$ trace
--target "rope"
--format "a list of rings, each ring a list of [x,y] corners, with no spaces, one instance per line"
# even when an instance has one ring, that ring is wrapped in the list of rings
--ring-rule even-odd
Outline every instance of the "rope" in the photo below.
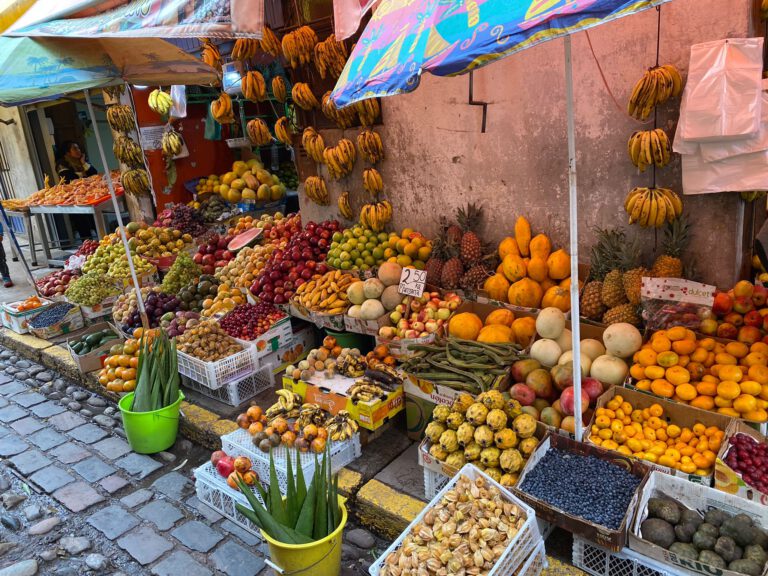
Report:
[[[657,31],[656,54],[656,67],[659,68],[660,56],[660,40],[661,18],[661,5],[656,6],[657,16]],[[655,130],[658,126],[658,106],[654,106],[653,126]],[[656,163],[652,162],[652,168],[653,188],[656,189]]]

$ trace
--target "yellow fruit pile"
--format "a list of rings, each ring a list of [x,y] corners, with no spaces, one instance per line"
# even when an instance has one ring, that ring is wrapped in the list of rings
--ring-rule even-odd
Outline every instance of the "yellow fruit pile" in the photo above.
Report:
[[[240,289],[230,287],[226,284],[220,284],[215,298],[209,298],[203,301],[203,305],[202,316],[209,317],[223,315],[229,312],[239,305],[246,303],[246,297]]]
[[[589,439],[593,444],[686,473],[706,476],[712,473],[717,454],[726,432],[715,426],[706,427],[703,423],[695,423],[692,428],[682,427],[666,421],[663,407],[656,403],[645,409],[636,409],[620,395],[616,395],[602,408],[596,409],[594,421]]]
[[[758,422],[768,421],[768,344],[759,341],[751,345],[734,341],[723,344],[711,338],[697,339],[695,333],[683,327],[674,327],[667,330],[655,332],[650,340],[634,355],[630,373],[635,380],[636,388],[701,409],[713,411],[730,416]]]
[[[515,225],[515,235],[506,237],[499,243],[498,252],[501,263],[494,274],[485,281],[483,288],[492,299],[527,308],[557,307],[565,312],[570,311],[570,255],[562,249],[553,252],[550,239],[544,234],[532,235],[530,223],[521,215]]]
[[[488,343],[517,343],[525,347],[531,342],[536,330],[534,318],[530,317],[515,318],[514,312],[504,308],[495,310],[488,315],[483,322],[476,314],[467,312],[457,314],[451,317],[448,328],[450,335],[462,339]]]
[[[277,246],[274,244],[268,244],[263,246],[250,247],[246,247],[239,251],[236,257],[225,266],[217,270],[215,276],[224,284],[238,288],[249,288],[264,268],[270,256]]]

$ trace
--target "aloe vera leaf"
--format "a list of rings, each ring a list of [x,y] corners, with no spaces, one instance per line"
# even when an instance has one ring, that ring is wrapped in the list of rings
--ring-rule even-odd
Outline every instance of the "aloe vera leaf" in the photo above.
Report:
[[[296,527],[300,513],[307,495],[307,489],[302,467],[301,462],[301,453],[296,449],[296,497],[295,495],[297,515],[294,527]]]
[[[326,460],[324,455],[319,475],[317,475],[318,489],[316,501],[316,506],[313,530],[313,535],[315,539],[322,539],[328,535],[327,528],[327,503],[326,468]]]
[[[273,538],[281,542],[292,544],[299,544],[311,541],[300,535],[295,534],[295,532],[277,521],[258,501],[252,493],[247,485],[238,477],[236,481],[241,491],[245,496],[254,512],[260,521],[258,525]]]
[[[269,511],[276,520],[281,523],[287,525],[287,513],[280,489],[275,466],[273,452],[270,450],[270,479],[268,493],[269,499],[267,503]]]
[[[313,477],[306,494],[296,526],[296,531],[310,538],[313,534],[315,503],[317,491],[317,485],[315,481],[315,477]]]
[[[296,491],[293,474],[293,468],[291,456],[289,451],[286,451],[287,455],[286,460],[287,485],[285,502],[287,509],[287,520],[286,524],[291,527],[295,527],[297,514],[296,507]]]

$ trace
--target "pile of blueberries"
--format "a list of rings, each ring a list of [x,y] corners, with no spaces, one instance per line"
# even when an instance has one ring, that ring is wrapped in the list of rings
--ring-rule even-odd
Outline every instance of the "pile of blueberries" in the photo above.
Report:
[[[54,325],[61,321],[74,306],[68,303],[61,303],[49,307],[33,318],[29,321],[29,325],[33,328],[46,328]]]
[[[574,516],[578,516],[596,524],[618,530],[630,505],[631,499],[641,480],[626,470],[602,459],[552,448],[544,456],[525,477],[519,489],[528,494]]]

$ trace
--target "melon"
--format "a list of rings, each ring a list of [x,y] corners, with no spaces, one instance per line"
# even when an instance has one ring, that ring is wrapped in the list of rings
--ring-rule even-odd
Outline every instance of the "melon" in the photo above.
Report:
[[[580,343],[581,352],[589,357],[593,361],[598,357],[606,353],[605,347],[603,345],[600,341],[593,339],[583,339]]]
[[[393,311],[403,300],[403,296],[398,291],[398,285],[393,285],[385,288],[380,299],[384,307],[388,311]]]
[[[385,314],[385,310],[381,302],[375,299],[368,299],[360,306],[360,317],[364,320],[375,320]]]
[[[364,285],[363,288],[366,298],[371,299],[379,299],[384,290],[385,286],[382,281],[376,278],[371,278],[364,281]]]
[[[616,323],[607,327],[603,335],[603,341],[608,354],[621,358],[627,358],[631,356],[641,348],[642,344],[642,336],[639,330],[633,325],[626,323]]]
[[[561,336],[565,327],[565,314],[557,308],[553,307],[549,307],[541,310],[536,320],[536,327],[538,334],[544,338],[555,340]]]
[[[227,249],[231,252],[235,252],[245,247],[255,245],[256,243],[263,233],[263,229],[259,228],[251,228],[234,237],[227,246]]]
[[[359,305],[355,304],[350,307],[347,312],[347,315],[352,318],[360,318],[361,316],[361,305]]]
[[[383,262],[379,268],[378,275],[379,280],[386,286],[390,286],[399,284],[402,271],[402,266],[401,266],[395,262]]]
[[[559,346],[554,340],[545,338],[535,341],[531,348],[529,356],[538,361],[545,367],[551,367],[557,364],[558,360],[562,354],[562,351]]]
[[[590,371],[590,376],[599,380],[604,384],[611,385],[622,385],[629,371],[627,364],[620,358],[606,354],[596,358],[593,362]]]
[[[589,375],[592,362],[592,359],[587,355],[582,352],[580,355],[580,366],[582,377],[586,377]],[[573,350],[569,350],[564,352],[561,356],[558,361],[558,365],[572,364],[573,358]]]
[[[354,305],[361,305],[366,299],[363,281],[357,281],[350,284],[347,288],[347,296],[349,301]]]
[[[572,333],[569,329],[564,329],[560,336],[554,340],[558,343],[558,344],[563,352],[571,351],[572,347]]]

